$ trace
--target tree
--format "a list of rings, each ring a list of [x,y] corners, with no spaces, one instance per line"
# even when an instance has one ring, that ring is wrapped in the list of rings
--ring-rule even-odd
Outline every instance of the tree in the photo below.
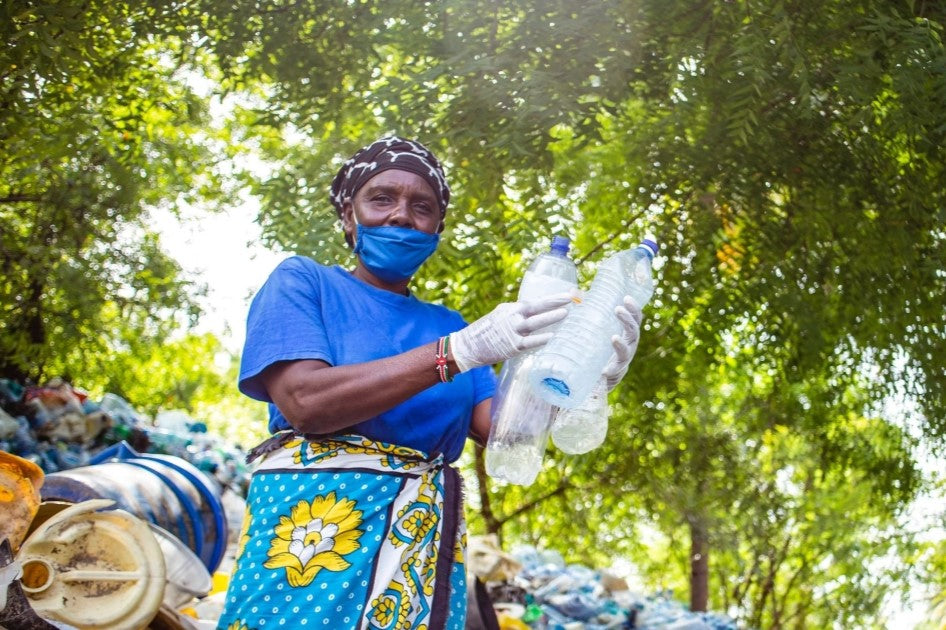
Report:
[[[650,225],[665,243],[665,267],[648,334],[655,342],[635,384],[637,399],[691,408],[709,373],[730,359],[721,342],[733,336],[756,351],[738,365],[776,372],[780,388],[799,388],[833,374],[819,401],[831,409],[865,365],[876,366],[879,378],[861,383],[876,401],[891,393],[892,383],[907,383],[921,397],[930,436],[941,436],[943,323],[941,154],[943,86],[930,72],[943,65],[942,14],[924,4],[899,7],[888,3],[740,3],[600,3],[577,12],[567,3],[353,4],[322,14],[314,2],[274,6],[266,12],[240,6],[212,21],[218,54],[236,82],[261,78],[276,97],[257,120],[304,131],[311,140],[278,157],[345,155],[370,132],[406,128],[433,139],[451,158],[453,177],[461,189],[446,255],[429,267],[424,289],[433,295],[448,290],[449,301],[474,317],[510,292],[519,260],[535,251],[536,225],[574,230],[579,251],[592,259],[607,249],[630,245],[629,226]],[[308,161],[290,162],[266,186],[271,204],[264,212],[276,243],[333,260],[341,251],[323,238],[316,245],[277,228],[302,197],[323,228],[334,220],[326,204],[309,201],[327,182],[335,165],[313,170]],[[792,397],[775,394],[766,422],[818,435],[817,418]],[[317,69],[346,67],[340,76]],[[682,468],[697,479],[705,470]],[[446,281],[445,266],[460,270]],[[685,436],[698,447],[700,434]]]
[[[579,252],[588,255],[632,242],[625,225],[650,226],[664,237],[666,255],[690,296],[708,294],[707,316],[693,329],[710,351],[721,333],[751,314],[770,335],[774,349],[793,341],[798,371],[827,357],[856,370],[863,352],[873,352],[889,383],[908,381],[922,397],[931,435],[940,433],[942,370],[935,351],[942,344],[942,137],[945,130],[938,116],[946,93],[934,70],[943,63],[942,12],[928,4],[743,2],[722,4],[602,2],[579,12],[566,2],[480,3],[354,3],[326,13],[317,2],[275,3],[265,10],[240,5],[207,13],[211,45],[233,86],[261,80],[270,96],[253,123],[297,144],[274,155],[282,167],[263,189],[267,193],[262,219],[274,244],[332,259],[340,254],[340,240],[284,228],[302,208],[321,230],[335,222],[323,193],[339,162],[355,147],[381,131],[412,130],[447,155],[458,194],[446,255],[426,270],[434,292],[443,288],[446,268],[461,267],[460,281],[450,285],[451,303],[479,311],[510,291],[510,265],[538,250],[537,227],[575,231]],[[905,371],[892,360],[904,351]],[[595,32],[595,46],[583,40]]]
[[[943,126],[938,116],[944,105],[942,11],[927,4],[743,2],[730,3],[602,2],[576,12],[571,4],[552,2],[349,5],[327,15],[306,2],[262,13],[244,7],[217,18],[226,43],[217,50],[224,62],[239,60],[238,81],[260,76],[276,96],[257,120],[305,132],[299,149],[280,152],[284,167],[268,184],[263,221],[278,244],[329,260],[339,257],[341,239],[324,236],[334,219],[320,195],[341,157],[376,131],[409,129],[447,154],[458,193],[445,254],[427,267],[420,291],[446,299],[473,318],[511,293],[522,260],[536,253],[539,228],[572,232],[579,254],[591,262],[610,250],[631,245],[646,227],[659,233],[665,259],[633,383],[622,386],[619,396],[705,417],[706,376],[734,359],[725,341],[736,338],[736,368],[777,375],[764,419],[740,435],[757,441],[775,425],[813,436],[829,458],[841,456],[819,424],[855,382],[875,405],[904,384],[922,405],[927,435],[938,440],[943,435],[943,203]],[[700,523],[701,492],[695,488],[672,506],[679,518],[689,518],[695,550],[718,535]],[[718,479],[695,458],[678,458],[661,474],[688,477],[710,488]],[[303,206],[317,218],[321,241],[311,242],[308,233],[278,228],[299,206]],[[703,453],[709,436],[695,423],[677,437],[689,453]],[[692,604],[703,608],[709,570],[701,568],[691,586]],[[562,493],[545,487],[509,493],[523,503]],[[675,425],[659,425],[651,434],[634,421],[633,430],[669,439]],[[809,391],[817,382],[819,398],[808,402],[792,392]],[[909,458],[904,454],[901,482],[910,487]],[[292,159],[310,152],[323,166]],[[857,379],[866,366],[877,372],[873,380]],[[631,479],[656,497],[655,486]],[[344,67],[341,76],[317,70]],[[235,47],[238,38],[254,46]]]
[[[559,0],[323,3],[313,0],[248,4],[195,1],[89,7],[73,15],[105,40],[134,43],[112,58],[110,83],[132,90],[130,61],[151,63],[156,86],[168,86],[165,62],[210,55],[219,66],[222,90],[256,97],[234,115],[234,150],[254,150],[274,168],[271,178],[239,173],[263,203],[260,219],[268,244],[330,262],[348,260],[325,189],[343,158],[382,132],[416,135],[445,157],[455,193],[443,246],[416,283],[416,291],[476,317],[512,295],[524,263],[544,247],[552,231],[572,235],[586,281],[600,257],[654,231],[662,244],[659,281],[632,376],[613,393],[615,435],[594,457],[563,460],[552,452],[548,471],[529,489],[499,489],[478,478],[484,526],[566,548],[554,532],[574,532],[571,506],[583,500],[597,529],[587,538],[607,550],[626,549],[646,521],[667,537],[688,539],[673,567],[689,580],[691,606],[739,604],[745,618],[774,624],[864,621],[876,613],[878,589],[896,577],[878,572],[858,581],[848,564],[842,577],[811,569],[842,548],[865,560],[895,547],[876,531],[892,526],[918,486],[911,439],[881,405],[894,393],[916,400],[923,437],[935,448],[943,444],[946,337],[943,173],[946,93],[943,7],[925,2],[702,1],[606,0],[581,6]],[[125,130],[117,127],[96,163],[75,162],[97,184],[83,191],[145,191],[111,177],[123,163],[158,173],[162,199],[195,184],[142,148],[124,162],[113,156]],[[59,20],[58,5],[36,8],[16,5],[7,39],[24,62],[46,42],[84,42],[81,30],[39,28]],[[33,83],[4,83],[9,122],[37,103],[56,113],[52,79],[70,56],[39,55]],[[28,149],[48,134],[19,135],[3,181],[33,182]],[[736,504],[746,536],[729,546],[726,516]],[[845,531],[813,501],[847,509],[854,521]],[[182,148],[186,161],[204,165],[201,145],[182,142],[153,149]],[[181,109],[173,109],[181,134],[199,138]],[[0,304],[13,304],[27,289],[7,284]],[[52,155],[70,156],[93,139],[79,138]],[[4,338],[30,339],[24,317],[15,329]],[[856,507],[842,488],[853,480],[859,483]],[[133,218],[135,206],[107,202],[92,207],[114,207]],[[768,521],[770,513],[791,519],[784,531]],[[22,203],[23,187],[4,193],[11,203]],[[82,60],[68,71],[92,79]],[[20,125],[2,125],[4,142]],[[56,130],[73,116],[53,115]]]
[[[174,2],[145,3],[79,2],[51,3],[11,2],[0,9],[4,50],[0,55],[0,216],[0,373],[11,378],[40,380],[58,373],[95,373],[97,364],[121,350],[120,337],[161,340],[174,328],[194,323],[199,312],[195,300],[201,288],[182,276],[179,265],[162,251],[156,237],[147,227],[148,208],[221,197],[211,133],[205,128],[207,104],[189,85],[179,56],[191,49],[173,34],[183,25]]]

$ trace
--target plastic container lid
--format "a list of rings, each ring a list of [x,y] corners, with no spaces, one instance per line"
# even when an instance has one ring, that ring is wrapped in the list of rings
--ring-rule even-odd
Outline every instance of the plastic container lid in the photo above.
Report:
[[[570,241],[567,237],[559,236],[554,236],[551,245],[551,251],[556,254],[565,255],[568,253],[570,245]]]
[[[163,553],[166,567],[166,577],[167,583],[164,590],[163,604],[173,609],[178,609],[194,599],[206,596],[212,588],[212,577],[200,558],[178,538],[166,530],[152,523],[148,524]]]
[[[651,238],[644,238],[640,244],[641,247],[645,247],[651,251],[653,256],[657,255],[658,249],[658,245],[655,239]]]
[[[166,579],[165,563],[161,548],[146,522],[122,510],[95,511],[115,503],[107,499],[96,499],[76,504],[53,515],[30,535],[21,548],[17,560],[22,568],[21,584],[34,610],[43,617],[57,620],[86,629],[140,628],[146,626],[156,614],[162,602]]]

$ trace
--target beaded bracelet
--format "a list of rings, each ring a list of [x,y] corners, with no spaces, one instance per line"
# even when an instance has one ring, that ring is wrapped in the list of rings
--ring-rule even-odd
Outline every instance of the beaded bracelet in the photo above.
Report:
[[[438,340],[435,358],[436,365],[436,369],[440,382],[450,382],[454,379],[449,373],[447,359],[449,344],[449,336],[444,336]]]

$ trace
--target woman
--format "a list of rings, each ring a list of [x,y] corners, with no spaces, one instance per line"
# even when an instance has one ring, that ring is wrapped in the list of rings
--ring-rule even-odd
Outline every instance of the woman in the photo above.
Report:
[[[235,568],[218,628],[463,628],[465,615],[464,530],[459,476],[450,466],[460,455],[468,435],[484,444],[488,436],[491,398],[496,384],[490,366],[547,342],[550,333],[532,333],[563,318],[571,295],[553,296],[537,303],[505,303],[468,327],[457,312],[416,299],[408,289],[412,275],[435,250],[444,227],[449,191],[442,167],[434,155],[417,142],[387,136],[362,149],[343,165],[332,184],[331,197],[347,240],[359,259],[353,270],[323,266],[303,257],[291,257],[276,268],[254,299],[249,312],[239,387],[248,396],[270,403],[270,431],[275,435],[250,454],[258,460],[248,494],[246,516]],[[609,369],[618,381],[636,344],[640,313],[620,309],[627,333],[615,343],[616,355]]]

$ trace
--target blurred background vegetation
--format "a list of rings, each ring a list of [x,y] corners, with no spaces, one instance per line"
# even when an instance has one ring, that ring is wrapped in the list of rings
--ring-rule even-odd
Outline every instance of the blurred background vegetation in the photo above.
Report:
[[[116,392],[147,413],[180,407],[247,446],[264,435],[265,409],[235,392],[235,352],[199,327],[206,288],[163,248],[153,217],[190,208],[215,214],[249,198],[258,203],[263,245],[277,252],[306,254],[324,263],[351,263],[325,191],[344,157],[385,132],[417,137],[444,158],[454,193],[442,247],[417,278],[416,292],[475,318],[513,295],[524,266],[559,233],[570,237],[584,283],[601,257],[653,232],[661,242],[655,298],[647,309],[641,346],[630,373],[613,395],[609,441],[590,455],[569,457],[550,448],[540,480],[526,488],[494,485],[483,473],[482,454],[471,446],[463,457],[472,530],[560,550],[568,559],[603,566],[625,561],[648,588],[668,588],[695,609],[718,608],[755,627],[886,627],[885,611],[902,598],[929,610],[924,627],[946,628],[946,551],[939,463],[946,435],[946,51],[943,44],[946,9],[941,2],[873,0],[567,0],[271,0],[249,3],[209,0],[10,0],[0,10],[0,377],[36,382],[60,375],[94,395]]]

